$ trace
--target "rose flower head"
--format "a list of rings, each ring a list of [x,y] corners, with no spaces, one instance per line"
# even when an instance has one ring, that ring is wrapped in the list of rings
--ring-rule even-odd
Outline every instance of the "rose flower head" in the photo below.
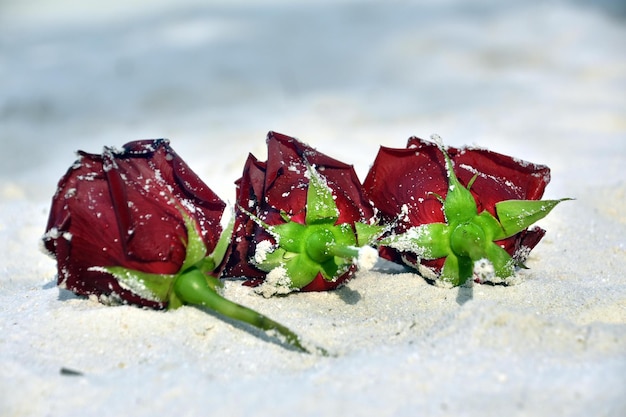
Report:
[[[248,285],[257,286],[257,291],[266,296],[288,293],[295,290],[308,291],[320,291],[334,289],[351,278],[359,267],[366,268],[372,267],[377,257],[376,250],[369,246],[382,232],[382,228],[373,224],[374,212],[370,203],[362,194],[361,185],[352,166],[329,157],[292,137],[270,132],[267,137],[268,157],[267,162],[260,162],[252,154],[248,158],[243,175],[237,182],[237,202],[235,228],[230,257],[224,272],[226,276],[245,276]]]
[[[94,295],[102,302],[131,304],[156,309],[173,309],[185,304],[199,305],[267,330],[276,330],[294,347],[305,351],[297,336],[283,326],[253,311],[225,299],[217,292],[223,284],[217,279],[232,233],[232,222],[226,227],[222,226],[225,204],[189,167],[174,151],[165,139],[133,141],[127,144],[120,150],[105,146],[101,155],[78,151],[78,159],[61,179],[53,198],[46,232],[43,237],[44,247],[57,262],[58,285],[80,295]]]
[[[381,148],[364,182],[365,193],[373,202],[383,222],[391,225],[391,231],[379,241],[381,256],[392,261],[404,263],[416,269],[426,278],[444,286],[458,286],[469,281],[503,283],[512,282],[517,268],[522,267],[530,252],[544,236],[545,231],[538,227],[529,228],[532,224],[546,216],[561,200],[540,200],[550,177],[549,168],[483,149],[443,147],[438,136],[433,135],[434,143],[414,137],[409,139],[406,149]]]

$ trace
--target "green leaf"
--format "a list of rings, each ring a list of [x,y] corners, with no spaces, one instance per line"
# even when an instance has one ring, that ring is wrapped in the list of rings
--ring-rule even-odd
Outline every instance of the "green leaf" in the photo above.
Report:
[[[563,201],[572,200],[568,198],[557,200],[510,200],[498,202],[495,206],[497,215],[504,231],[505,237],[510,237],[524,230],[534,223],[548,215],[553,208],[559,203]]]
[[[337,207],[331,190],[326,181],[315,168],[309,165],[309,183],[307,193],[307,198],[305,224],[309,225],[319,223],[325,223],[334,224],[337,220],[339,216],[339,211]]]

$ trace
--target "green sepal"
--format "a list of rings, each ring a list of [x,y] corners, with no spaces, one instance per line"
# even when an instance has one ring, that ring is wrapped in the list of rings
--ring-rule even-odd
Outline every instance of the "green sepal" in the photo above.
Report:
[[[129,289],[134,293],[146,299],[161,302],[167,302],[175,276],[174,274],[156,274],[133,270],[119,266],[112,266],[108,267],[101,267],[101,269],[107,272],[117,279],[123,286]]]
[[[339,216],[339,211],[334,200],[332,191],[324,179],[313,167],[309,166],[309,183],[307,191],[307,198],[305,222],[308,225],[319,223],[330,223],[334,224],[337,220]]]
[[[289,222],[291,220],[291,216],[284,210],[280,210],[280,213],[279,213],[281,217],[285,222]]]
[[[505,232],[500,223],[492,214],[485,210],[477,216],[472,219],[471,222],[481,227],[485,233],[486,239],[492,241],[500,240],[507,237]]]
[[[428,193],[436,196],[443,206],[446,223],[432,223],[412,227],[401,234],[388,236],[379,240],[378,245],[390,247],[401,252],[411,252],[421,259],[435,259],[446,258],[440,276],[440,281],[456,286],[463,284],[473,277],[475,263],[483,259],[489,261],[493,267],[493,273],[498,277],[504,279],[514,275],[516,267],[526,267],[514,259],[501,247],[494,242],[516,235],[547,215],[558,203],[571,199],[549,200],[518,200],[502,201],[495,204],[496,218],[486,210],[478,214],[476,201],[469,190],[478,176],[474,174],[466,188],[462,186],[455,173],[452,161],[441,143],[434,138],[445,159],[445,166],[448,177],[448,191],[445,199],[434,193]]]
[[[335,246],[352,247],[357,245],[357,235],[356,237],[353,229],[349,223],[342,223],[342,224],[335,226],[330,227],[329,229],[333,235],[334,241]]]
[[[325,280],[330,282],[338,278],[343,271],[348,269],[347,268],[352,262],[346,262],[344,258],[334,257],[320,264],[320,268],[319,271],[322,275]]]
[[[128,288],[134,293],[146,299],[167,303],[169,309],[179,308],[183,303],[172,289],[177,277],[191,268],[197,269],[204,274],[211,272],[220,264],[230,243],[234,222],[234,218],[230,221],[228,227],[224,229],[212,254],[206,257],[207,248],[196,227],[196,223],[183,208],[178,207],[184,222],[187,234],[185,261],[177,274],[153,274],[117,266],[100,267],[101,269],[111,274],[123,285]],[[207,284],[213,288],[222,285],[216,277],[207,276]]]
[[[469,191],[477,178],[478,178],[479,174],[477,173],[473,175],[473,176],[467,184],[468,185],[466,187]]]
[[[290,221],[278,225],[270,226],[270,232],[278,236],[278,244],[287,251],[294,252],[299,252],[301,249],[301,242],[307,228],[306,226],[296,222]]]
[[[458,257],[451,252],[446,258],[440,277],[441,281],[451,284],[453,286],[458,286],[463,284],[473,277],[473,261],[466,257]]]
[[[494,243],[492,243],[485,248],[486,252],[486,258],[493,264],[495,275],[501,278],[508,278],[515,274],[515,263],[512,257],[508,253],[508,252],[498,245]]]
[[[295,256],[298,256],[298,254],[293,252],[288,252],[284,249],[280,247],[275,247],[272,251],[265,254],[265,258],[261,261],[253,260],[255,266],[261,270],[265,272],[269,272],[275,268],[283,265],[287,261]]]
[[[385,226],[376,225],[372,225],[361,222],[355,222],[354,225],[356,233],[357,242],[357,246],[361,247],[364,246],[373,244],[382,234],[385,230]]]
[[[260,218],[251,212],[247,210],[242,206],[241,205],[237,205],[238,209],[240,210],[248,216],[258,225],[268,232],[272,233],[272,226],[271,226],[265,222]],[[289,219],[289,218],[286,212],[282,211],[281,212],[281,217],[284,219]]]
[[[313,261],[308,256],[298,255],[284,262],[284,266],[290,279],[292,284],[292,288],[302,288],[312,282],[320,271],[320,264]]]
[[[389,236],[380,240],[379,244],[383,246],[387,246],[403,252],[411,252],[421,259],[436,259],[445,257],[451,253],[450,244],[450,229],[448,225],[444,223],[429,223],[413,227],[401,234]]]
[[[196,227],[195,221],[181,208],[180,211],[183,218],[187,233],[186,252],[185,259],[181,268],[181,272],[203,260],[208,252],[205,244]]]
[[[200,269],[204,274],[213,271],[217,266],[221,264],[231,242],[234,226],[235,218],[232,214],[227,225],[223,230],[213,251],[209,256],[205,257],[205,264],[201,265]]]
[[[557,200],[512,200],[502,201],[495,204],[496,212],[505,235],[504,237],[510,237],[524,230],[534,223],[548,215],[553,208],[559,203],[563,201],[572,200],[568,198]]]
[[[218,289],[220,289],[224,287],[224,283],[216,277],[209,275],[203,273],[204,276],[206,280],[208,286],[214,291],[218,291]]]
[[[171,291],[171,293],[169,297],[169,301],[167,305],[167,310],[174,310],[181,307],[186,303],[184,301],[179,298],[178,294],[174,291]]]
[[[446,161],[446,165],[449,183],[447,194],[443,206],[445,216],[449,224],[467,221],[477,215],[477,206],[474,198],[470,191],[461,184],[455,174],[452,161],[441,145],[440,148]]]

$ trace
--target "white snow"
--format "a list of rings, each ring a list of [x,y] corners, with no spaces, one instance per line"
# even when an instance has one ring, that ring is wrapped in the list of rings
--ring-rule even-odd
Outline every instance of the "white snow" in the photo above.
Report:
[[[262,264],[266,259],[268,254],[274,251],[275,245],[269,240],[262,240],[256,244],[255,249],[254,262],[257,264]]]
[[[368,271],[372,269],[375,265],[379,259],[377,250],[369,246],[363,246],[358,249],[358,253],[357,264],[359,271]]]
[[[626,416],[626,170],[626,94],[626,19],[623,1],[539,0],[504,2],[494,0],[394,1],[321,0],[315,1],[101,1],[89,2],[29,0],[0,3],[0,257],[0,416],[16,416],[155,415],[175,408],[180,415],[277,416],[555,416]],[[75,149],[99,154],[104,145],[116,150],[129,140],[168,137],[177,154],[226,201],[235,201],[235,185],[249,152],[262,161],[267,157],[265,137],[269,130],[295,136],[330,156],[353,165],[362,181],[380,146],[403,147],[411,134],[425,138],[437,131],[447,146],[475,145],[552,168],[546,199],[570,197],[539,223],[548,233],[527,259],[521,285],[440,288],[395,265],[381,261],[337,291],[265,298],[236,281],[226,281],[224,295],[280,322],[335,354],[328,358],[289,351],[267,334],[191,307],[165,312],[99,304],[96,299],[81,299],[57,287],[55,262],[37,250],[58,180],[76,162]],[[63,368],[81,372],[81,376],[67,375]]]
[[[278,295],[284,295],[299,290],[296,288],[292,288],[289,276],[285,267],[281,265],[274,268],[268,273],[264,282],[253,290],[257,293],[266,298]]]

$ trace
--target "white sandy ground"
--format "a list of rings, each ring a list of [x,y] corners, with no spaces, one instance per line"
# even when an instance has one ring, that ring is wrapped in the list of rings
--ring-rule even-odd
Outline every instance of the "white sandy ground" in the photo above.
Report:
[[[16,0],[0,4],[0,416],[168,415],[187,416],[422,416],[626,416],[626,10],[621,1],[400,1],[378,2],[332,1],[266,1],[162,2],[92,2]],[[286,350],[274,338],[189,306],[167,313],[128,307],[108,307],[55,288],[55,263],[37,250],[56,182],[74,160],[75,149],[99,152],[101,147],[147,137],[169,137],[175,149],[215,191],[230,201],[248,151],[265,158],[265,134],[269,130],[295,135],[332,156],[354,164],[362,180],[380,144],[402,148],[408,136],[439,133],[449,145],[475,144],[551,166],[553,179],[545,198],[573,197],[539,223],[549,232],[530,257],[524,283],[513,287],[487,286],[448,290],[431,286],[412,273],[383,262],[337,291],[265,299],[235,282],[227,282],[225,295],[271,316],[338,355],[327,359]],[[61,375],[63,367],[82,372],[82,376]]]

